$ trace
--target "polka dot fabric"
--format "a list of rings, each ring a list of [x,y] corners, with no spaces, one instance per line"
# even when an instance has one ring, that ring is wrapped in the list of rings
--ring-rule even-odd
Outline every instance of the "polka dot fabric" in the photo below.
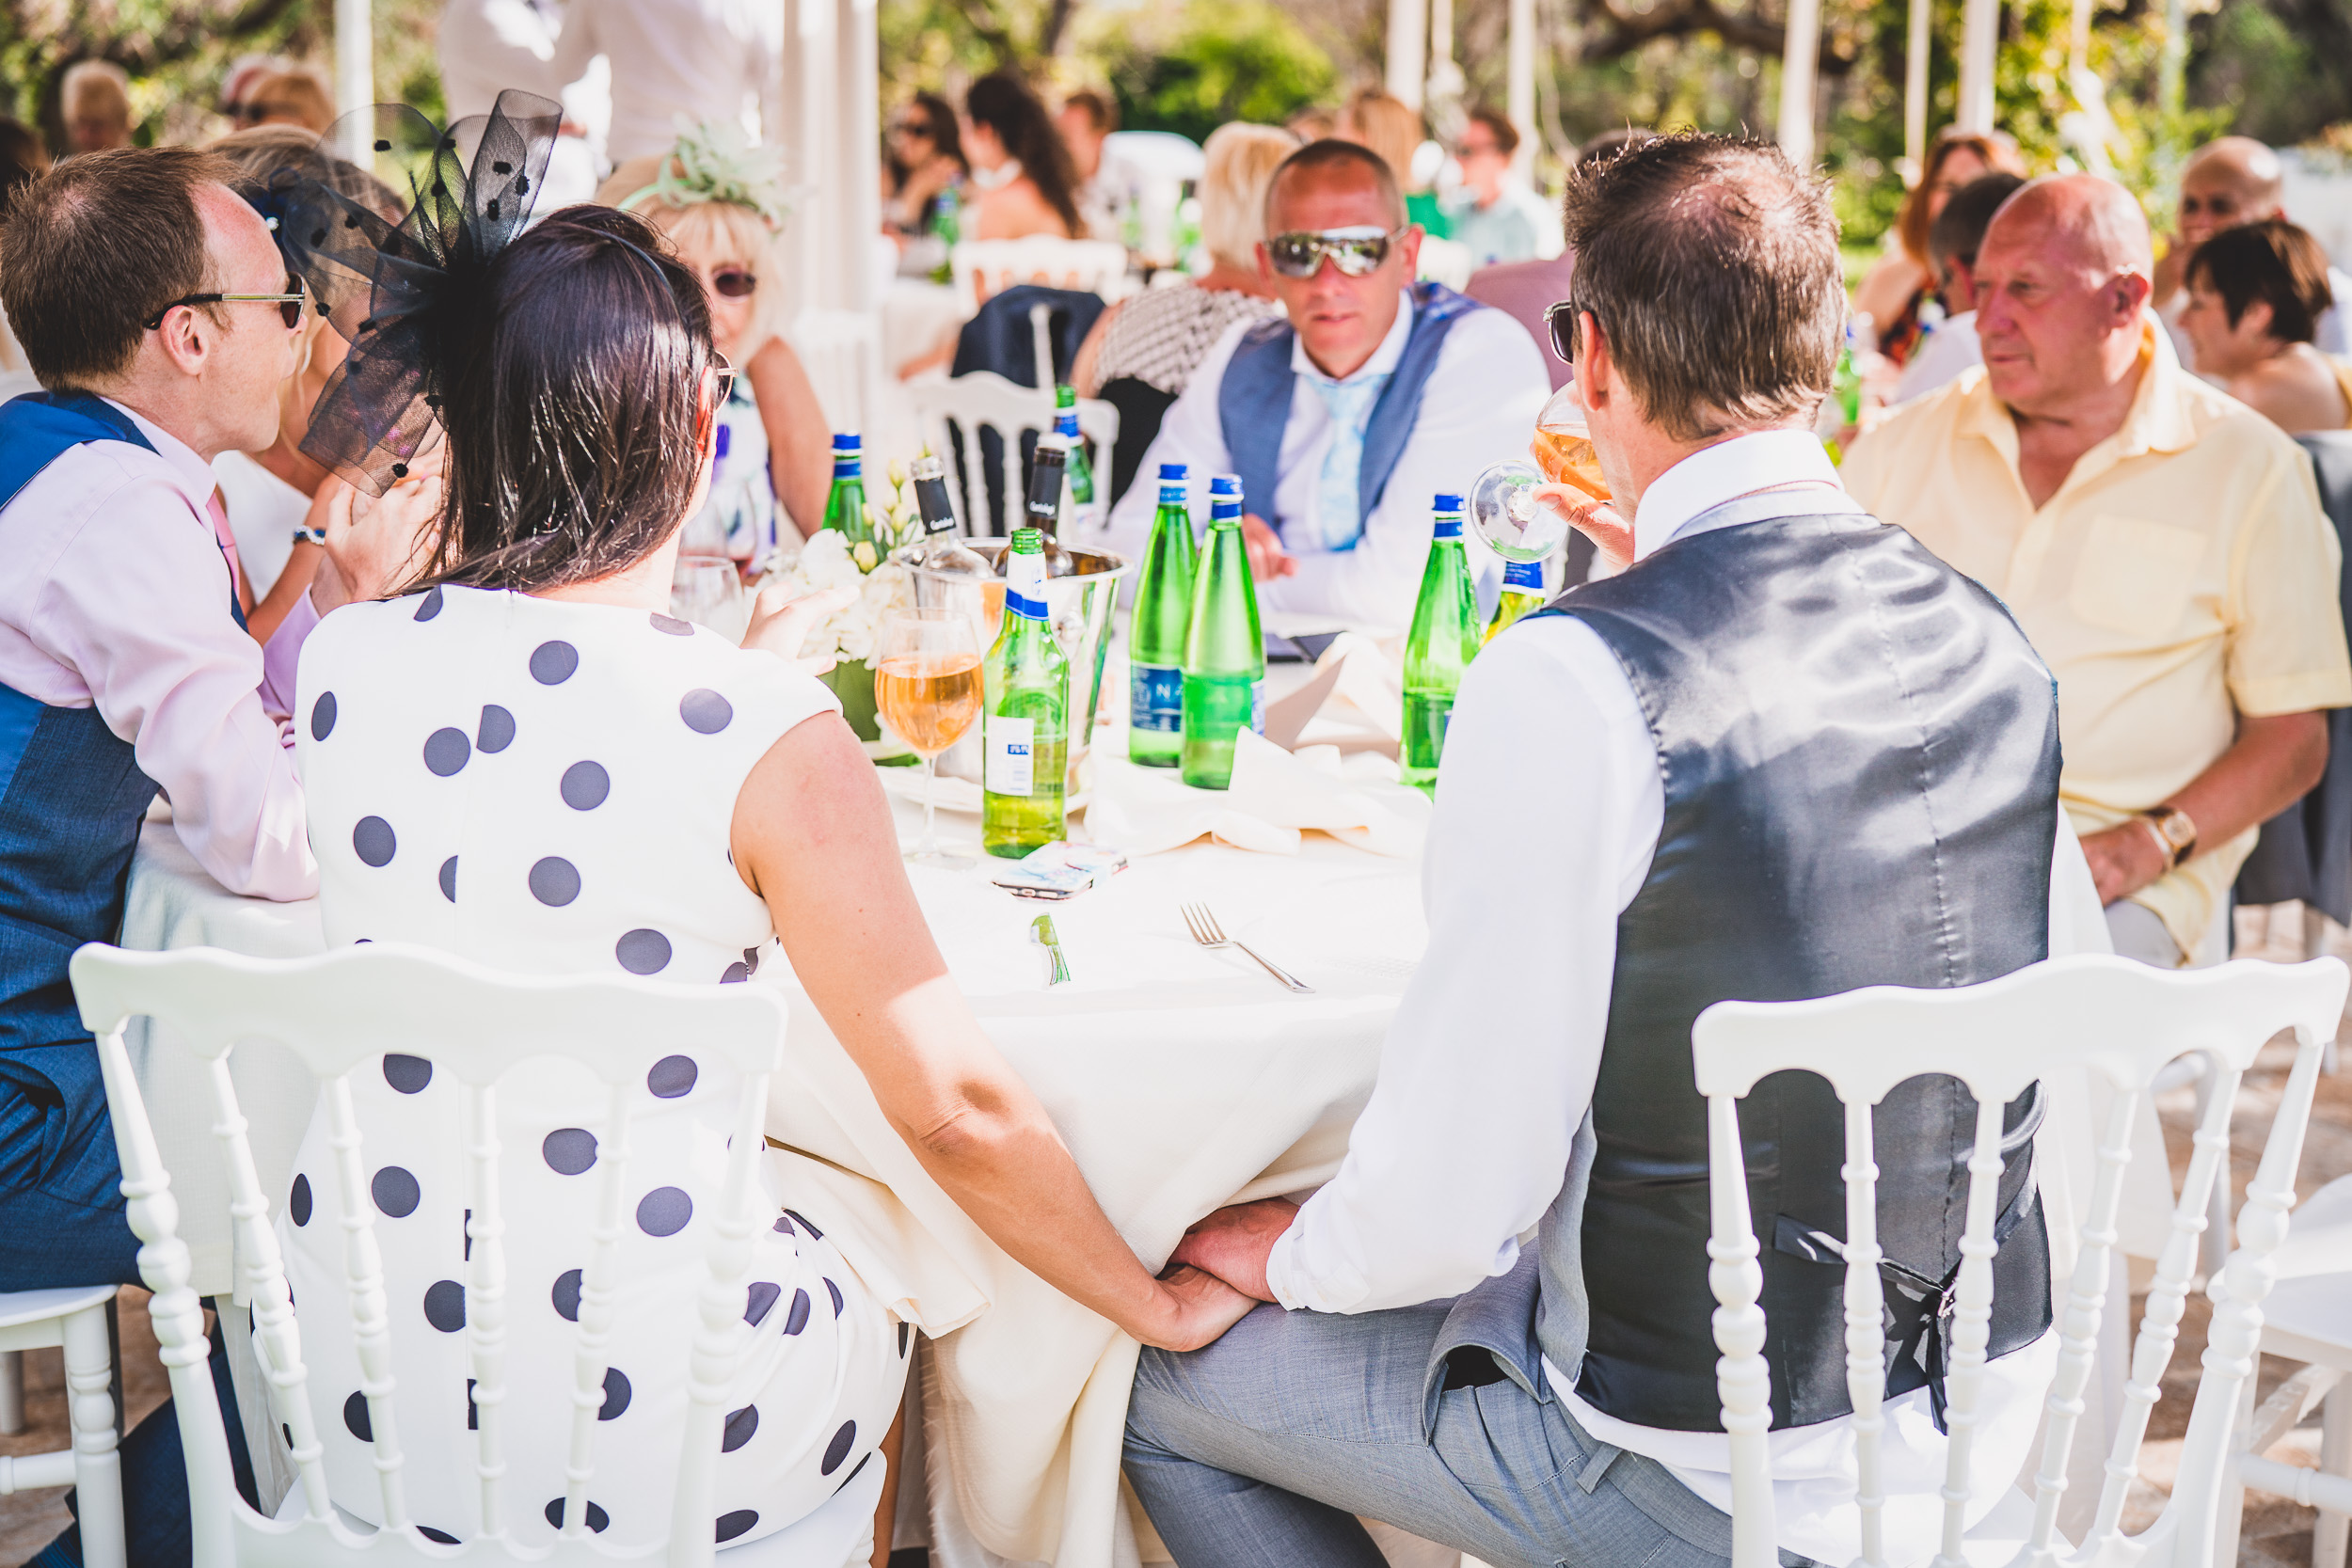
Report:
[[[526,974],[634,974],[705,985],[742,979],[774,939],[765,905],[737,878],[725,851],[737,795],[751,768],[787,729],[835,705],[826,689],[771,657],[645,613],[451,587],[389,603],[350,607],[324,623],[303,650],[297,749],[322,873],[322,911],[329,941],[409,940]],[[624,1219],[588,1520],[605,1546],[642,1551],[667,1539],[673,1473],[644,1456],[676,1452],[682,1440],[691,1337],[741,1080],[682,1040],[664,1043],[633,1093]],[[395,1054],[350,1078],[364,1137],[361,1204],[382,1249],[399,1385],[394,1396],[410,1513],[461,1542],[479,1530],[467,1306],[466,1086],[422,1057]],[[904,1382],[898,1326],[821,1236],[791,1225],[759,1228],[744,1297],[752,1348],[728,1398],[712,1530],[738,1545],[794,1524],[833,1495],[887,1429]],[[565,1484],[575,1335],[603,1164],[606,1090],[585,1070],[553,1059],[526,1064],[498,1087],[508,1303],[506,1492],[513,1532],[527,1546],[551,1540]],[[313,1122],[278,1213],[334,1500],[361,1518],[379,1523],[370,1414],[350,1337],[340,1216],[345,1198],[322,1123]]]

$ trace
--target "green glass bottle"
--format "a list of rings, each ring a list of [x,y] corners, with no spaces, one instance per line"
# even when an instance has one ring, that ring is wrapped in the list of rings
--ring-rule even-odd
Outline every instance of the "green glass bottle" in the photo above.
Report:
[[[832,439],[834,475],[822,526],[842,532],[852,546],[861,542],[871,543],[873,536],[866,519],[862,477],[862,439],[856,433],[835,433]]]
[[[1062,439],[1067,452],[1064,498],[1065,503],[1063,533],[1072,538],[1084,538],[1084,531],[1099,521],[1096,513],[1096,489],[1087,448],[1079,429],[1073,388],[1064,383],[1056,386],[1057,409],[1055,434]]]
[[[1187,466],[1171,463],[1158,466],[1159,500],[1153,527],[1137,577],[1128,644],[1131,673],[1130,760],[1139,765],[1165,768],[1180,766],[1182,746],[1183,669],[1199,553],[1186,499]]]
[[[998,636],[984,662],[982,845],[990,855],[1017,859],[1065,835],[1065,780],[1068,744],[1069,671],[1067,657],[1052,632],[1046,604],[1042,534],[1026,528],[1014,531],[1009,546],[1004,612]]]
[[[1229,788],[1237,732],[1244,727],[1263,733],[1264,655],[1259,614],[1242,529],[1242,499],[1239,476],[1217,475],[1211,484],[1212,519],[1201,560],[1195,572],[1183,663],[1181,776],[1186,785],[1218,789]]]
[[[1433,537],[1406,647],[1400,761],[1402,782],[1434,792],[1452,706],[1463,673],[1483,643],[1462,532],[1462,501],[1459,496],[1442,493],[1435,498]]]
[[[1506,562],[1502,591],[1495,611],[1486,629],[1484,641],[1489,641],[1518,620],[1543,606],[1544,575],[1542,562]]]

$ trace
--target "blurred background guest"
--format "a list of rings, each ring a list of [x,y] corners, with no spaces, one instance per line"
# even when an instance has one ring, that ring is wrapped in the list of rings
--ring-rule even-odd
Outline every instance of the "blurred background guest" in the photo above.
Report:
[[[270,55],[249,54],[233,60],[223,77],[217,105],[217,113],[228,121],[231,130],[248,127],[258,123],[258,116],[250,104],[251,90],[262,81],[286,70],[287,62]]]
[[[257,451],[224,450],[212,460],[213,470],[235,542],[250,630],[264,643],[309,588],[325,551],[319,539],[340,482],[300,450],[318,400],[347,356],[348,344],[323,315],[307,310],[297,330],[294,367],[278,388],[279,419],[275,441]],[[394,192],[373,175],[321,148],[317,135],[294,125],[266,125],[233,133],[212,146],[243,178],[239,193],[262,199],[273,178],[283,172],[318,181],[394,225],[405,214]]]
[[[1336,116],[1329,110],[1317,104],[1295,112],[1285,123],[1285,127],[1302,145],[1334,135],[1336,128]]]
[[[1975,325],[1976,297],[1974,271],[1978,249],[1995,212],[2025,182],[2017,175],[1998,170],[1970,182],[1951,197],[1930,229],[1928,250],[1944,319],[1928,325],[1903,367],[1892,401],[1904,403],[1947,384],[1965,369],[1983,362]]]
[[[1929,236],[1934,221],[1952,196],[1986,173],[2000,171],[2023,176],[2026,170],[2013,140],[2001,133],[1977,134],[1947,130],[1933,142],[1919,183],[1909,193],[1893,231],[1899,245],[1869,270],[1854,293],[1853,310],[1871,317],[1880,352],[1899,365],[1906,360],[1918,337],[1920,309],[1937,286],[1929,257]]]
[[[1088,238],[1124,242],[1127,217],[1138,198],[1139,178],[1108,146],[1108,136],[1120,128],[1117,105],[1106,94],[1084,87],[1066,96],[1055,122],[1070,152],[1077,179],[1076,205]]]
[[[333,94],[318,72],[306,67],[291,67],[256,82],[246,103],[246,122],[251,125],[297,127],[315,135],[325,133],[336,119]]]
[[[1521,138],[1507,118],[1490,109],[1473,109],[1455,142],[1454,154],[1461,170],[1462,187],[1456,199],[1444,206],[1453,239],[1468,248],[1479,266],[1534,259],[1548,248],[1544,243],[1548,231],[1556,249],[1558,222],[1542,198],[1513,176],[1512,162]]]
[[[2193,346],[2179,324],[2189,298],[2184,286],[2187,262],[2198,248],[2225,229],[2283,215],[2284,173],[2280,158],[2270,147],[2250,137],[2231,135],[2209,142],[2193,152],[2182,170],[2174,242],[2155,269],[2153,306],[2171,332],[2174,345],[2185,364],[2193,357]],[[2320,351],[2339,356],[2352,351],[2352,338],[2337,302],[2352,299],[2352,277],[2332,266],[2328,269],[2331,303],[2315,320],[2312,341]]]
[[[610,61],[610,120],[605,154],[616,164],[667,153],[677,138],[679,115],[710,121],[738,121],[773,143],[791,128],[783,99],[784,7],[757,0],[564,0],[552,62],[558,82],[577,83],[598,54]]]
[[[673,153],[622,165],[596,194],[599,203],[638,214],[662,231],[676,248],[678,260],[700,279],[710,312],[714,345],[738,371],[728,400],[721,406],[709,493],[704,507],[683,524],[681,549],[686,553],[729,557],[749,571],[764,568],[778,548],[787,520],[801,537],[820,527],[831,481],[830,431],[804,368],[784,337],[783,262],[773,240],[789,209],[777,149],[745,146],[732,129],[706,125],[676,138]]]
[[[449,120],[489,113],[499,92],[511,87],[559,101],[565,83],[558,77],[554,57],[563,17],[554,5],[532,0],[447,0],[436,38],[436,53]]]
[[[2193,344],[2193,369],[2291,434],[2352,427],[2352,365],[2319,352],[2312,343],[2315,323],[2331,303],[2326,255],[2310,233],[2276,216],[2221,230],[2194,250],[2185,267],[2186,302],[2178,325]]]
[[[8,207],[20,191],[47,172],[52,163],[45,144],[34,130],[14,119],[0,116],[0,218],[4,218]],[[3,310],[0,310],[0,401],[40,388]]]
[[[110,60],[83,60],[68,68],[61,80],[60,104],[70,155],[133,146],[134,123],[127,72]]]
[[[1111,495],[1113,502],[1124,494],[1166,413],[1215,342],[1235,323],[1279,313],[1271,284],[1263,277],[1255,253],[1263,237],[1264,198],[1275,170],[1298,144],[1286,130],[1233,121],[1213,132],[1204,145],[1205,169],[1199,187],[1202,244],[1213,262],[1207,273],[1178,286],[1147,290],[1111,306],[1091,329],[1075,361],[1072,378],[1081,396],[1104,398],[1119,406],[1121,418]]]
[[[1043,234],[1065,238],[1082,237],[1086,230],[1076,205],[1078,180],[1070,151],[1039,99],[1018,76],[1003,71],[980,79],[969,88],[961,133],[968,169],[969,217],[961,228],[967,239],[1009,239]]]
[[[888,186],[884,215],[893,231],[904,241],[933,231],[944,210],[952,214],[966,170],[955,110],[946,99],[932,93],[917,93],[891,119],[887,138],[884,172]]]
[[[1426,235],[1442,238],[1451,236],[1450,223],[1434,192],[1414,179],[1415,154],[1424,138],[1420,113],[1384,90],[1365,89],[1353,96],[1338,114],[1331,135],[1371,149],[1387,163],[1406,201],[1406,222],[1420,224]]]

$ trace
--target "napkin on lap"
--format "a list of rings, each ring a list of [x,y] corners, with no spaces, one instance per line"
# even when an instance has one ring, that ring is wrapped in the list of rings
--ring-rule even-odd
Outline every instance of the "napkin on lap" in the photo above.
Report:
[[[1186,786],[1175,769],[1143,768],[1116,757],[1099,757],[1087,826],[1093,840],[1139,855],[1164,852],[1208,835],[1233,847],[1266,853],[1295,854],[1302,830],[1320,830],[1374,854],[1416,856],[1425,836],[1431,803],[1418,791],[1378,775],[1393,765],[1370,757],[1344,766],[1333,747],[1307,747],[1295,755],[1246,730],[1237,738],[1231,789],[1220,792]]]

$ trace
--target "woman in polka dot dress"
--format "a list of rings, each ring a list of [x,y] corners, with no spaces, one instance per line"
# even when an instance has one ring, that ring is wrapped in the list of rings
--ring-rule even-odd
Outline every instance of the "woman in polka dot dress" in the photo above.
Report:
[[[1249,1304],[1204,1275],[1154,1282],[1107,1224],[1043,1115],[956,996],[903,876],[886,805],[827,688],[789,661],[812,608],[763,606],[742,649],[665,613],[680,521],[701,505],[710,471],[709,409],[725,389],[699,286],[642,219],[571,208],[514,242],[487,272],[480,350],[440,372],[450,447],[442,531],[420,592],[336,612],[310,639],[301,662],[297,741],[329,942],[419,942],[515,972],[631,974],[723,985],[787,958],[892,1118],[947,1192],[1017,1258],[1147,1341],[1184,1348],[1212,1339]],[[751,1542],[807,1516],[875,1460],[901,1399],[910,1336],[771,1180],[779,1217],[757,1240],[743,1312],[756,1333],[732,1391],[717,1473],[717,1541]],[[587,1524],[623,1551],[664,1541],[685,1412],[690,1332],[740,1080],[681,1039],[634,1091],[626,1227]],[[481,1528],[466,1311],[464,1090],[421,1056],[390,1055],[352,1079],[387,1286],[406,1508],[429,1537],[464,1541]],[[561,1527],[580,1275],[589,1259],[605,1089],[584,1069],[548,1058],[517,1069],[498,1089],[507,1288],[506,1497],[514,1539],[537,1545]],[[380,1520],[371,1426],[350,1326],[333,1152],[321,1117],[304,1141],[280,1223],[332,1497],[353,1515]]]

